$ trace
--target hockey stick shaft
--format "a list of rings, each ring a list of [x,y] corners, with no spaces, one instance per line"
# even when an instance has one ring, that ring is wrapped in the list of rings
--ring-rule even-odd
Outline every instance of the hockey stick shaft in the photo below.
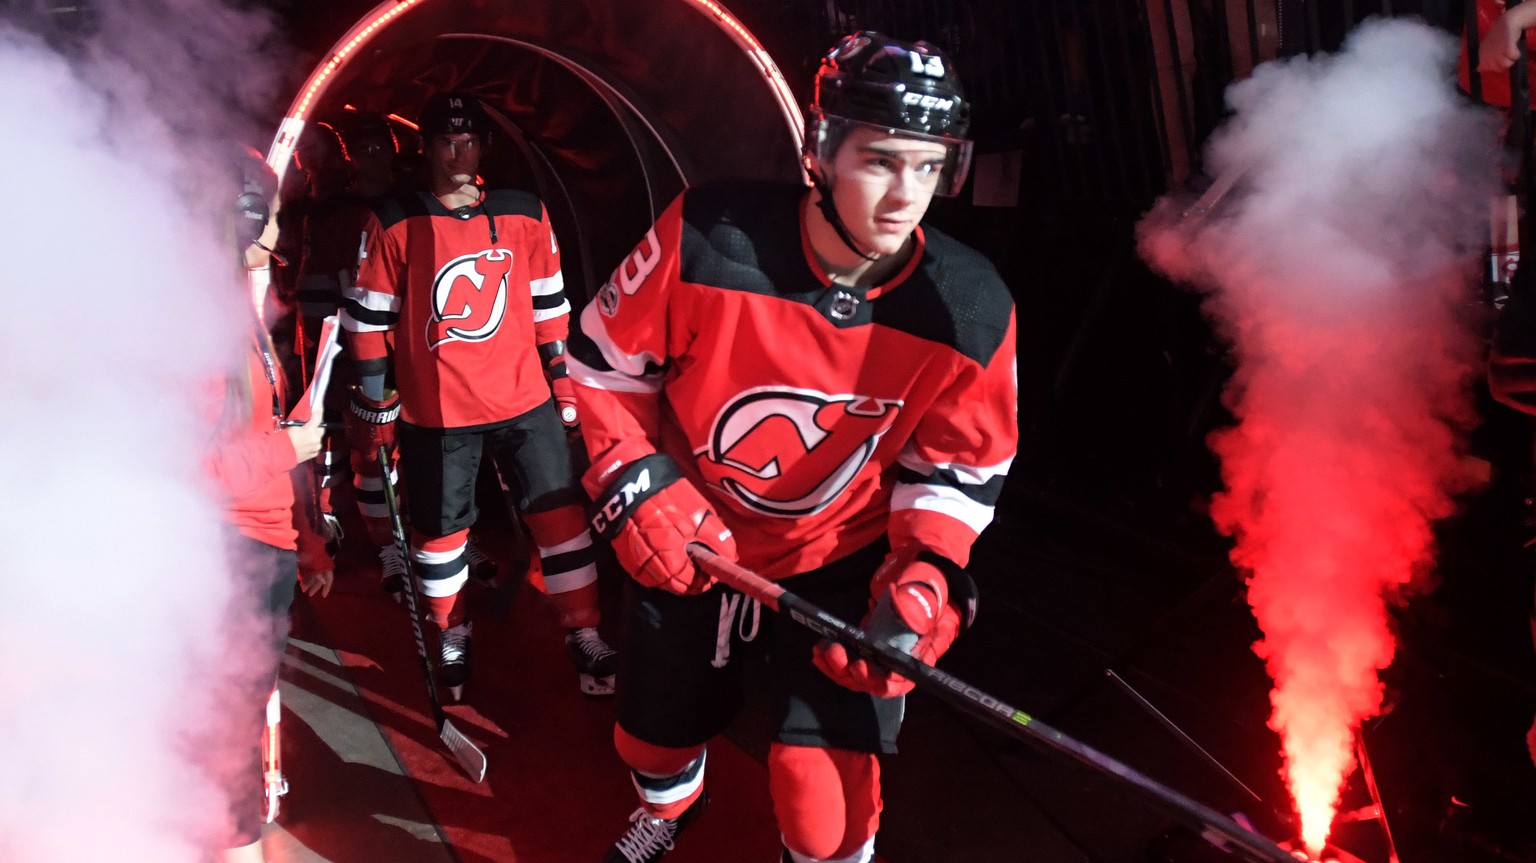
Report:
[[[484,779],[487,762],[484,754],[455,727],[448,718],[442,704],[429,658],[420,614],[415,574],[391,476],[388,449],[380,445],[376,453],[394,541],[405,565],[404,595],[436,728],[450,751],[469,775],[478,783]]]
[[[687,549],[694,562],[720,581],[827,638],[842,643],[866,659],[903,676],[941,700],[1015,737],[1064,755],[1135,788],[1167,814],[1199,832],[1208,842],[1254,863],[1297,863],[1297,858],[1274,842],[1240,825],[1237,821],[1212,809],[1037,720],[1030,715],[941,670],[934,668],[891,646],[873,640],[866,632],[840,619],[778,585],[696,543]]]

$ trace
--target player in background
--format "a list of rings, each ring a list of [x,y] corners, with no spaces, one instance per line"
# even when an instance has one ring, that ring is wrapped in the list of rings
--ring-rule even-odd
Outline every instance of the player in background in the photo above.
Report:
[[[921,223],[933,196],[958,193],[969,164],[968,111],[954,68],[935,47],[864,32],[844,37],[820,64],[803,157],[812,187],[745,182],[687,191],[671,204],[581,315],[570,355],[592,466],[583,479],[594,501],[594,522],[633,578],[618,680],[616,742],[642,803],[607,856],[608,863],[649,863],[662,857],[704,805],[705,744],[728,725],[740,702],[740,674],[766,669],[778,728],[768,758],[770,788],[786,861],[869,861],[881,811],[878,754],[893,753],[909,682],[879,670],[760,608],[695,568],[684,550],[690,542],[706,545],[881,638],[901,638],[914,655],[931,664],[947,649],[974,607],[974,587],[964,571],[973,541],[988,523],[1017,444],[1014,302],[993,266],[978,253]],[[740,654],[766,649],[766,666],[744,664]],[[718,859],[742,859],[717,848]]]
[[[261,863],[264,859],[260,844],[264,789],[261,744],[266,702],[276,680],[288,628],[288,612],[295,593],[296,576],[302,576],[306,593],[323,595],[330,590],[330,571],[303,572],[296,557],[297,539],[290,472],[320,452],[323,414],[318,412],[303,426],[284,427],[283,375],[268,335],[253,307],[250,339],[223,384],[223,405],[213,405],[215,438],[204,458],[204,468],[221,494],[226,557],[236,585],[234,614],[237,621],[261,620],[263,627],[230,626],[224,647],[234,666],[251,672],[220,695],[225,736],[216,735],[215,752],[238,740],[238,757],[218,758],[212,767],[218,776],[238,777],[241,785],[229,790],[232,831],[215,857],[221,863]],[[277,183],[275,176],[253,151],[243,162],[244,190],[237,200],[235,249],[241,264],[239,287],[245,288],[248,273],[265,273],[277,233],[273,212]]]
[[[469,573],[465,544],[476,517],[475,482],[486,447],[500,470],[515,475],[522,497],[518,508],[539,552],[547,591],[559,614],[584,693],[611,694],[614,653],[598,635],[599,612],[594,551],[583,513],[586,500],[571,467],[565,430],[579,424],[564,357],[569,311],[561,275],[559,249],[542,202],[526,191],[481,189],[478,169],[492,134],[489,115],[472,95],[442,92],[429,99],[419,116],[429,188],[386,198],[370,217],[356,285],[346,290],[342,319],[359,378],[349,416],[348,437],[361,454],[394,444],[397,432],[414,567],[434,621],[441,630],[441,681],[458,698],[468,676],[471,627],[460,593]]]

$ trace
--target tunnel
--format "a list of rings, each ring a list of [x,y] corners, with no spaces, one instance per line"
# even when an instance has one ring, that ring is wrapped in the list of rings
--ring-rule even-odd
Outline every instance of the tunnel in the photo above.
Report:
[[[360,18],[323,58],[293,98],[267,156],[280,175],[290,169],[292,153],[304,126],[354,108],[388,115],[408,141],[410,123],[429,94],[447,90],[467,91],[482,100],[500,130],[481,167],[486,184],[530,189],[543,200],[562,247],[562,268],[573,301],[587,297],[630,250],[665,206],[684,188],[727,177],[802,181],[798,160],[803,121],[781,73],[752,33],[711,0],[386,0]]]

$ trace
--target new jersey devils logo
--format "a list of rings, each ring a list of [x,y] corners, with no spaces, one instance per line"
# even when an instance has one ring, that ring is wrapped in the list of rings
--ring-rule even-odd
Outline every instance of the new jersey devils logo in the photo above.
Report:
[[[847,487],[869,461],[882,435],[891,428],[902,406],[902,401],[854,395],[829,395],[815,391],[765,388],[746,392],[730,402],[717,417],[712,427],[708,447],[697,454],[706,480],[721,487],[751,509],[774,516],[791,517],[815,514],[830,505]]]
[[[494,335],[503,319],[507,303],[507,279],[513,263],[512,253],[504,249],[493,249],[457,258],[441,269],[435,278],[431,293],[432,315],[427,328],[427,342],[431,350],[448,341],[483,341]]]

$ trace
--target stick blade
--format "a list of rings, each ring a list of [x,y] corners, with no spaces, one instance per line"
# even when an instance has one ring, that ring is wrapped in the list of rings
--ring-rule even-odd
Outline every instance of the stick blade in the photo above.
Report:
[[[482,751],[449,721],[445,719],[440,730],[440,735],[448,749],[470,778],[477,783],[483,782],[487,767],[487,759]]]

